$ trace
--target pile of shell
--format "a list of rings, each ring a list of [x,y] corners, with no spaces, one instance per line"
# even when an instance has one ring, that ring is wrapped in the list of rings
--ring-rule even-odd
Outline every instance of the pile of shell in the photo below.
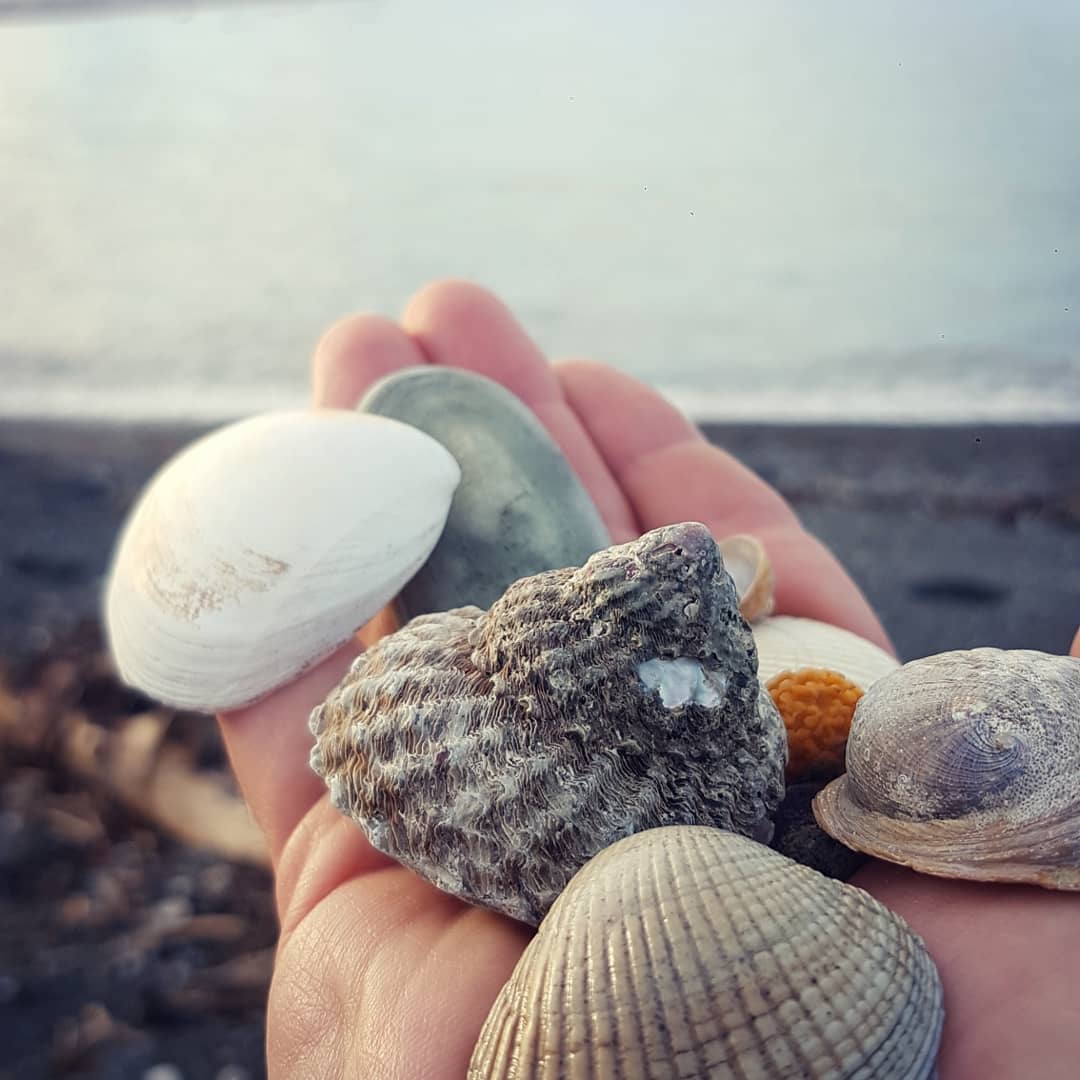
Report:
[[[505,391],[472,375],[428,369],[396,375],[374,390],[362,413],[322,412],[261,417],[213,434],[178,457],[151,486],[126,527],[109,582],[108,613],[113,652],[126,678],[166,702],[217,711],[262,697],[341,644],[408,583],[402,628],[367,650],[312,717],[312,765],[373,844],[451,894],[541,927],[491,1014],[472,1063],[473,1076],[929,1076],[944,1015],[937,973],[919,938],[867,895],[767,848],[786,782],[840,776],[814,802],[821,827],[848,846],[931,872],[1078,888],[1077,785],[1080,660],[988,650],[932,657],[901,668],[889,654],[841,629],[772,614],[772,577],[761,544],[746,536],[716,542],[703,525],[683,522],[612,548],[583,489],[532,415]],[[554,554],[521,541],[569,513]],[[471,402],[464,428],[432,393]]]

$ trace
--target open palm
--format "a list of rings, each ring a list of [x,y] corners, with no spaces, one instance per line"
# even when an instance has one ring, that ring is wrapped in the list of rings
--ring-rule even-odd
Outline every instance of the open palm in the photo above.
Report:
[[[485,1016],[532,933],[528,928],[493,913],[464,905],[371,848],[359,829],[330,806],[321,782],[308,770],[308,713],[342,677],[360,645],[343,650],[267,700],[221,718],[230,756],[253,813],[267,836],[275,868],[281,938],[268,1008],[268,1060],[271,1077],[461,1078]],[[410,302],[400,325],[375,316],[357,316],[334,327],[321,342],[314,361],[315,405],[350,409],[374,380],[404,367],[429,362],[472,370],[502,383],[530,406],[568,456],[618,543],[663,524],[698,519],[719,535],[751,531],[764,542],[775,570],[778,612],[815,617],[847,628],[888,647],[883,631],[860,593],[828,551],[804,530],[781,496],[730,456],[707,443],[696,429],[652,391],[607,367],[581,360],[550,365],[498,300],[471,285],[445,283],[428,287]],[[1074,981],[1080,976],[1080,901],[1036,889],[947,883],[876,863],[861,871],[857,882],[905,917],[926,940],[945,983],[947,1016],[941,1059],[942,1078],[1073,1077],[1080,1057],[1080,1009]]]

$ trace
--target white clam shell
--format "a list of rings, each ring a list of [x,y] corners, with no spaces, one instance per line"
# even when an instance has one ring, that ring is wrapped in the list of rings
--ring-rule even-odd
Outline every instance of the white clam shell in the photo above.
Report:
[[[231,709],[259,699],[331,653],[396,594],[426,560],[441,533],[461,474],[456,461],[439,443],[407,424],[350,411],[321,410],[265,414],[222,428],[188,447],[163,467],[142,494],[121,535],[106,590],[106,624],[111,649],[122,679],[163,703],[204,711]]]
[[[816,620],[789,616],[773,616],[751,626],[758,652],[758,676],[760,684],[765,685],[783,671],[796,671],[807,668],[822,668],[838,672],[865,691],[880,678],[899,668],[899,661],[883,649],[851,632]]]

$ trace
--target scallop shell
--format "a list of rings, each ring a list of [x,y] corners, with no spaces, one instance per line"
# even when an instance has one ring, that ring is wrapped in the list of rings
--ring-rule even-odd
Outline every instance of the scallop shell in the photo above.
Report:
[[[774,616],[756,624],[752,628],[758,652],[758,678],[764,686],[782,672],[808,668],[825,669],[841,674],[861,689],[866,690],[878,679],[899,667],[899,662],[885,650],[849,631],[815,620],[790,616]]]
[[[944,653],[914,661],[876,683],[858,703],[847,750],[847,772],[816,797],[813,809],[822,828],[848,846],[926,873],[979,880],[1022,881],[1060,889],[1080,890],[1080,659],[1031,651],[982,648]]]
[[[859,889],[836,882],[744,838],[715,829],[682,827],[646,831],[606,849],[581,870],[552,908],[494,1004],[475,1048],[468,1080],[590,1080],[594,1078],[777,1078],[859,1077],[889,1080],[930,1076],[943,1023],[942,991],[935,967],[919,938],[896,916]]]
[[[726,568],[734,580],[742,614],[751,623],[758,622],[770,615],[774,608],[774,577],[771,565],[763,546],[757,538],[746,534],[736,534],[722,539],[719,543]]]
[[[433,439],[400,423],[344,410],[266,414],[222,428],[186,448],[155,476],[128,518],[115,555],[106,591],[106,622],[111,649],[122,678],[161,702],[182,707],[214,712],[251,703],[329,654],[390,600],[426,559],[441,533],[460,472],[452,456]]]
[[[334,804],[360,824],[373,844],[448,892],[535,925],[576,870],[595,853],[629,833],[669,823],[710,823],[766,839],[781,795],[786,742],[782,720],[754,677],[753,643],[716,544],[704,525],[689,523],[656,530],[628,544],[603,550],[581,567],[550,571],[514,583],[486,614],[476,607],[418,617],[359,657],[343,682],[312,715],[313,767],[327,781]]]

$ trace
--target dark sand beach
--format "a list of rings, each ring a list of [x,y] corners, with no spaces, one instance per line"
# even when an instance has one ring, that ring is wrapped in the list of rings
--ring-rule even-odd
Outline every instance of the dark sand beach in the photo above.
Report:
[[[983,425],[924,427],[704,424],[708,437],[753,467],[795,506],[806,526],[835,551],[874,604],[904,660],[944,649],[989,645],[1064,651],[1080,619],[1080,425]],[[0,485],[5,503],[0,544],[0,655],[21,657],[44,648],[85,619],[97,616],[99,591],[116,531],[138,489],[161,462],[207,427],[74,424],[59,422],[7,421],[0,425]]]
[[[262,1010],[275,940],[269,875],[252,860],[187,845],[92,763],[135,718],[155,718],[161,747],[179,748],[193,773],[228,788],[225,762],[212,720],[152,710],[149,702],[117,686],[100,651],[99,594],[115,534],[135,494],[156,466],[203,429],[191,426],[110,426],[85,423],[6,421],[0,424],[0,485],[4,507],[0,534],[0,757],[0,1028],[6,1035],[0,1077],[90,1076],[139,1078],[158,1065],[154,1080],[199,1077],[235,1080],[262,1075]],[[903,658],[982,644],[1065,652],[1080,620],[1080,427],[986,425],[914,427],[705,425],[708,436],[755,468],[793,503],[807,527],[833,548],[875,605]],[[87,757],[80,748],[89,729],[101,742]]]

